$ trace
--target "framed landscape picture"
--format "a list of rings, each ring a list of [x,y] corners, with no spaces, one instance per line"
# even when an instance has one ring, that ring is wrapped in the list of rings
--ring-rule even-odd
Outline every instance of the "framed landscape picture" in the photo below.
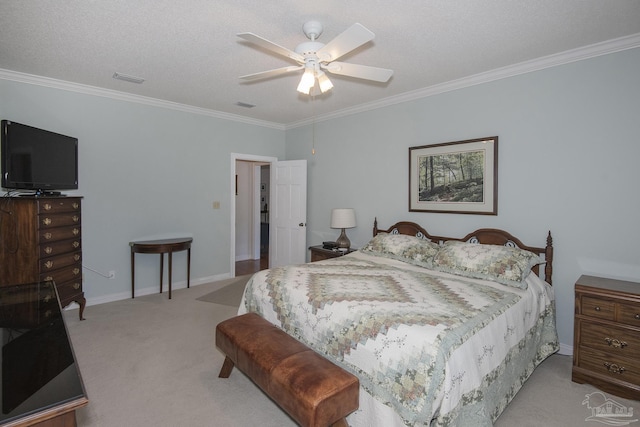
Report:
[[[409,147],[409,211],[451,213],[497,215],[498,151],[498,136],[414,147]]]

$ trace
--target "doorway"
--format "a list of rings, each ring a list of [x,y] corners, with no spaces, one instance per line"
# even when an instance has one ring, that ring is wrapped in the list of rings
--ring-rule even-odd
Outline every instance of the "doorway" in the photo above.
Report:
[[[269,267],[269,220],[270,164],[262,162],[252,162],[237,160],[236,165],[236,171],[238,178],[236,201],[236,251],[235,256],[236,276],[251,274]]]
[[[260,170],[257,166],[267,163],[270,167],[270,188],[268,200],[269,231],[268,262],[269,268],[306,262],[306,230],[307,160],[288,160],[280,161],[276,158],[231,153],[230,191],[232,195],[230,205],[230,277],[236,277],[236,240],[240,233],[245,233],[244,240],[252,248],[244,248],[246,255],[252,251],[256,254],[252,259],[260,258],[259,251],[260,243],[260,186],[259,182]],[[239,165],[256,172],[247,175],[248,181],[244,182],[245,188],[241,187],[240,176],[237,172]],[[253,219],[243,228],[236,225],[238,211],[245,215],[252,215]],[[241,192],[250,198],[246,206],[239,205]],[[249,162],[248,166],[241,162]]]
[[[238,154],[232,154],[231,164],[232,180],[231,217],[231,266],[230,271],[232,277],[249,274],[268,268],[269,264],[269,219],[270,203],[269,184],[271,163],[276,162],[278,158]]]

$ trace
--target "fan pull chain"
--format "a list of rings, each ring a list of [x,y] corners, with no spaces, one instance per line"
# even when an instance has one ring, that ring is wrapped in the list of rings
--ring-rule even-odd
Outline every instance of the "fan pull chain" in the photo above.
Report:
[[[312,126],[312,155],[315,155],[315,118],[314,118]]]
[[[316,119],[315,114],[315,94],[311,96],[312,108],[312,149],[311,151],[312,155],[315,155],[315,123]]]

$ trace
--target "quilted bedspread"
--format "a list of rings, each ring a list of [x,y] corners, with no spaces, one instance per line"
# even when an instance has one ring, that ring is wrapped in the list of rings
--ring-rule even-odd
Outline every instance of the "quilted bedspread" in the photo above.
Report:
[[[491,425],[536,366],[558,348],[551,288],[533,274],[527,279],[528,287],[524,290],[482,280],[464,278],[361,253],[353,254],[326,261],[266,270],[256,274],[247,285],[241,312],[256,312],[335,363],[358,376],[362,388],[378,402],[391,409],[396,419],[405,425]],[[366,419],[367,413],[355,413],[353,417]]]

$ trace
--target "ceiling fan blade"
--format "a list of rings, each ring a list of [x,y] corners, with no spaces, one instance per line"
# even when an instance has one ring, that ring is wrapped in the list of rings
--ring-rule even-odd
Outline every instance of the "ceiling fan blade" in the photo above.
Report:
[[[243,39],[261,47],[281,55],[285,56],[294,60],[300,63],[304,63],[304,57],[301,55],[291,50],[281,46],[250,32],[244,33],[238,33],[237,36]]]
[[[387,82],[393,74],[394,70],[342,62],[333,62],[327,65],[323,65],[322,68],[333,74],[343,75],[363,79],[381,82]]]
[[[238,78],[249,81],[267,78],[273,77],[294,71],[300,70],[305,67],[301,65],[302,66],[291,66],[275,69],[247,75],[241,76]]]
[[[334,61],[345,54],[374,39],[375,34],[359,23],[355,23],[324,46],[317,53],[321,61],[326,62]]]

